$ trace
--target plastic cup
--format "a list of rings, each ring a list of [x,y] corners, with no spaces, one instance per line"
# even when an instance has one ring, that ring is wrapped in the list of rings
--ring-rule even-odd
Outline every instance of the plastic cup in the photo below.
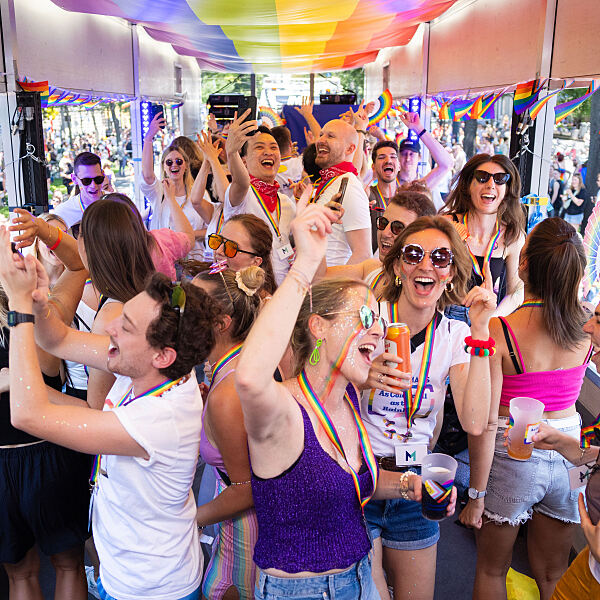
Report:
[[[457,463],[455,459],[445,454],[430,454],[423,460],[421,473],[422,481],[422,515],[429,520],[440,521],[446,517],[446,510],[449,504],[453,485],[457,467]]]
[[[508,456],[515,460],[528,460],[531,456],[533,448],[533,442],[532,437],[539,429],[539,424],[543,415],[544,409],[544,404],[537,399],[526,397],[518,397],[510,400],[509,408],[511,420],[511,426],[508,433]]]

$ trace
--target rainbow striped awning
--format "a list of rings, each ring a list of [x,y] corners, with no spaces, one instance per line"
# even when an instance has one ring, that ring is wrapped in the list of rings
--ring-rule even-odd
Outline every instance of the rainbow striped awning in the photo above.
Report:
[[[329,2],[321,0],[244,0],[236,2],[211,0],[52,0],[55,4],[69,11],[120,17],[144,26],[149,35],[159,41],[170,43],[179,54],[196,57],[202,69],[246,73],[273,73],[282,71],[302,73],[349,69],[374,61],[380,48],[408,44],[420,23],[434,19],[451,7],[456,0],[340,0]]]

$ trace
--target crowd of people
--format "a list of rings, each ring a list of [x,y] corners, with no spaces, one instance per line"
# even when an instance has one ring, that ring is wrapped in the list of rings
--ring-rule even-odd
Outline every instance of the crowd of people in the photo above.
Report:
[[[50,556],[56,571],[56,599],[85,600],[89,590],[103,600],[370,599],[433,600],[439,523],[424,516],[420,502],[431,493],[420,466],[445,436],[444,423],[451,409],[468,444],[471,469],[461,522],[477,532],[475,599],[506,599],[506,579],[519,526],[527,522],[530,568],[543,600],[586,597],[600,591],[599,490],[588,487],[588,509],[570,484],[568,468],[597,460],[597,450],[580,447],[581,420],[575,406],[590,359],[600,365],[600,305],[590,317],[578,298],[586,261],[582,241],[571,218],[548,217],[526,235],[519,172],[504,153],[480,152],[460,166],[445,198],[439,191],[455,168],[453,157],[423,125],[417,113],[399,117],[419,141],[380,140],[367,150],[368,115],[363,105],[319,127],[306,104],[307,148],[296,156],[286,127],[267,128],[239,114],[221,131],[215,121],[194,140],[178,136],[165,147],[156,172],[153,148],[165,122],[157,113],[146,133],[139,186],[147,200],[142,203],[110,189],[100,156],[85,149],[72,159],[73,196],[41,218],[17,208],[11,226],[0,230],[0,389],[3,397],[0,436],[0,560],[8,574],[11,599],[41,599],[38,548]],[[505,433],[511,426],[510,399],[532,396],[545,404],[532,458],[520,462],[507,456]],[[199,462],[215,472],[215,497],[199,505],[192,489]],[[389,328],[401,323],[408,327],[407,354],[402,358],[386,343]],[[574,531],[581,518],[589,546],[568,569]],[[441,488],[447,504],[439,518],[454,514],[459,494],[450,480]],[[207,566],[200,545],[201,531],[214,524],[217,532]],[[417,172],[422,143],[428,148],[436,167],[420,177]],[[84,547],[95,564],[84,570]]]

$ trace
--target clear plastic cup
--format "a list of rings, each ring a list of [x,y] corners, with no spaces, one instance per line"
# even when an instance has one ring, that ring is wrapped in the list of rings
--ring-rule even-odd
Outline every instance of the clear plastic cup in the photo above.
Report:
[[[446,510],[450,500],[452,489],[457,468],[457,463],[455,459],[445,454],[430,454],[423,460],[421,473],[422,481],[422,515],[429,520],[440,521],[446,517]]]
[[[533,448],[533,442],[532,437],[539,429],[539,424],[542,418],[544,410],[544,404],[537,399],[526,397],[518,397],[510,400],[509,408],[511,420],[511,425],[508,434],[508,456],[513,459],[518,460],[528,460],[531,456]]]

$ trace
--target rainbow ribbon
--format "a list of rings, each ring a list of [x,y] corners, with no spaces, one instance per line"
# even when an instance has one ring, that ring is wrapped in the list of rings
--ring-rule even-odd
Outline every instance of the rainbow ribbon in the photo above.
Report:
[[[398,307],[397,303],[388,303],[388,312],[390,320],[390,325],[394,323],[398,323],[399,322],[399,318]]]
[[[224,223],[224,212],[222,208],[221,207],[221,212],[218,220],[216,229],[216,233],[220,234]]]
[[[382,193],[377,183],[376,185],[371,188],[375,194],[375,195],[377,199],[377,204],[376,209],[380,210],[384,210],[388,207],[388,203]],[[380,208],[383,207],[383,209]]]
[[[467,248],[473,265],[473,269],[478,276],[483,280],[485,279],[485,274],[486,267],[489,263],[496,244],[501,232],[500,229],[500,222],[497,218],[495,230],[492,235],[489,242],[483,258],[483,269],[480,268],[477,260],[471,251],[467,240]],[[467,237],[469,236],[467,218],[467,212],[462,216],[462,220],[467,232]]]
[[[140,398],[150,396],[158,396],[162,395],[180,383],[181,383],[184,377],[182,377],[176,380],[168,380],[151,388],[143,393],[135,397],[131,397],[133,390],[133,384],[114,406],[115,409],[122,406],[126,406],[139,399]],[[97,454],[94,459],[90,479],[90,483],[93,488],[96,486],[100,469],[102,454]]]
[[[232,348],[216,361],[212,371],[211,385],[210,386],[209,391],[215,381],[218,374],[225,366],[240,354],[243,344],[241,343]]]
[[[336,428],[325,408],[321,403],[310,383],[304,369],[301,373],[297,378],[300,388],[322,427],[331,441],[347,463],[350,470],[361,509],[367,504],[373,494],[362,499],[360,489],[359,476],[349,463]],[[365,427],[359,414],[346,391],[344,398],[347,402],[354,418],[364,459],[371,474],[373,482],[373,493],[376,489],[378,477],[378,466]]]
[[[520,310],[521,308],[532,307],[541,307],[545,304],[543,300],[536,300],[532,299],[530,300],[526,300],[516,309],[512,312],[516,312],[516,310]]]
[[[370,285],[370,288],[374,293],[376,289],[380,281],[381,281],[385,274],[383,268],[382,268],[380,272],[377,274],[373,280]]]
[[[436,315],[435,315],[426,328],[424,345],[416,392],[413,397],[412,386],[405,391],[405,411],[407,422],[407,433],[412,426],[416,414],[421,407],[427,382],[435,339],[436,325]]]
[[[254,194],[260,206],[268,220],[275,232],[278,238],[282,236],[279,229],[279,225],[281,214],[281,202],[278,194],[277,196],[276,211],[276,221],[273,217],[271,213],[267,207],[262,197],[254,185],[250,184],[250,187]]]

